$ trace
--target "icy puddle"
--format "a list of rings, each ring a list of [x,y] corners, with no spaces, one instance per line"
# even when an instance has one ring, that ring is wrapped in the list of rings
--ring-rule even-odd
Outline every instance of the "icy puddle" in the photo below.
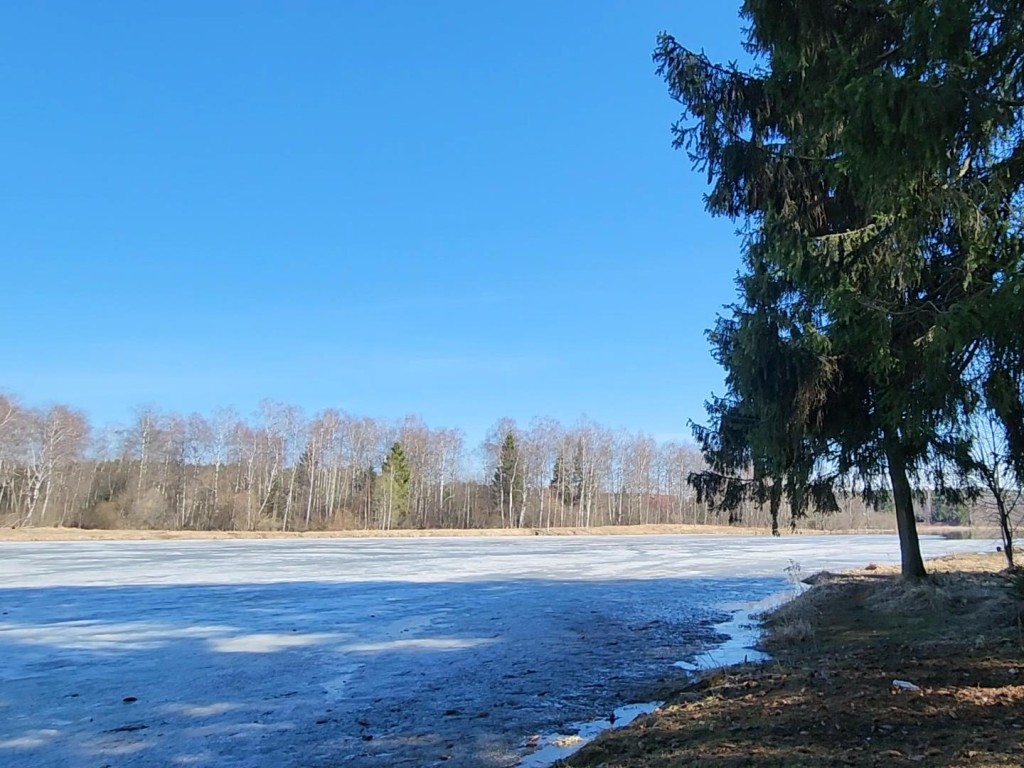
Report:
[[[546,765],[607,727],[621,725],[655,705],[637,704],[656,686],[686,681],[689,667],[673,666],[681,659],[718,664],[754,657],[751,618],[731,609],[788,590],[786,570],[795,560],[806,573],[898,559],[896,537],[624,537],[0,543],[0,766],[16,768],[216,766],[226,768],[420,767],[497,768]],[[923,541],[926,554],[992,549],[990,541]]]
[[[535,740],[536,744],[528,743],[527,748],[531,752],[519,762],[519,768],[546,768],[558,760],[568,757],[602,732],[614,727],[623,727],[630,724],[639,716],[653,712],[665,702],[659,701],[626,705],[616,708],[612,717],[584,722],[569,724],[565,733],[546,735]]]
[[[800,593],[805,588],[797,584],[784,591],[773,594],[760,600],[725,604],[718,607],[730,614],[728,619],[713,625],[715,631],[728,639],[702,653],[691,661],[676,661],[673,666],[694,674],[703,671],[743,663],[753,663],[769,660],[769,656],[756,647],[761,635],[758,617]]]

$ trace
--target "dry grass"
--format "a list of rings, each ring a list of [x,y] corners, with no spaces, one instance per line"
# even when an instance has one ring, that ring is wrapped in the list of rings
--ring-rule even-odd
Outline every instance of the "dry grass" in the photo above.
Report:
[[[802,616],[795,616],[785,620],[778,620],[773,629],[773,634],[779,643],[789,646],[806,643],[814,639],[815,635],[815,629],[813,624]]]
[[[758,529],[711,525],[637,525],[633,526],[600,526],[588,528],[561,527],[557,528],[476,529],[354,530],[303,532],[255,531],[121,530],[36,527],[28,528],[0,528],[0,540],[15,541],[106,540],[279,539],[304,539],[390,537],[402,538],[421,537],[484,537],[630,535],[686,534],[763,536],[769,532]]]
[[[569,527],[500,529],[433,529],[411,530],[355,530],[292,532],[266,531],[228,531],[87,529],[58,527],[0,528],[0,541],[125,540],[259,539],[396,537],[400,538],[419,537],[569,536],[610,535],[714,535],[767,536],[770,532],[766,529],[717,525],[665,524],[653,525],[600,526],[586,528]],[[959,538],[991,537],[991,532],[986,529],[947,528],[921,526],[921,534],[952,535]],[[838,531],[806,531],[806,535],[873,534],[894,532],[886,530],[866,530]]]
[[[1001,555],[947,557],[929,564],[933,577],[922,583],[905,583],[886,567],[821,577],[810,590],[767,616],[765,645],[775,658],[767,664],[728,668],[711,675],[680,694],[660,710],[625,729],[604,735],[565,764],[582,768],[660,768],[687,766],[722,768],[785,766],[864,766],[895,765],[1007,767],[1024,765],[1024,643],[1020,620],[1021,596],[1004,573]],[[894,692],[893,679],[907,680],[921,687],[921,692]]]

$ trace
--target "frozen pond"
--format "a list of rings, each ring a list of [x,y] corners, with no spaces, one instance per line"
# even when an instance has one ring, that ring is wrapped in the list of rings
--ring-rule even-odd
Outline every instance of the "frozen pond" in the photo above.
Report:
[[[740,602],[755,601],[788,588],[786,568],[796,562],[804,573],[898,560],[898,543],[893,536],[752,538],[704,536],[0,543],[0,764],[12,768],[215,766],[298,768],[412,766],[513,767],[529,753],[530,740],[565,726],[605,717],[626,704],[655,698],[658,687],[687,675],[679,662],[711,657],[723,637],[714,630]],[[925,555],[993,549],[994,542],[923,540]]]

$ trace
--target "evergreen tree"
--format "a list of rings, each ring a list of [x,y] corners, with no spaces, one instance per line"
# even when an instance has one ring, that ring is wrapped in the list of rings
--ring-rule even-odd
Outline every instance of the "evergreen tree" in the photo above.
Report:
[[[559,501],[563,504],[571,503],[573,499],[569,475],[567,471],[565,459],[563,453],[559,451],[554,462],[550,487],[555,493]]]
[[[377,474],[372,464],[363,469],[353,469],[353,475],[351,500],[354,505],[350,510],[361,519],[364,527],[369,528],[376,507],[375,500],[377,485]]]
[[[404,524],[408,516],[410,502],[411,468],[400,443],[395,441],[391,447],[382,465],[380,474],[375,481],[375,497],[378,513],[378,519],[382,528],[387,529]]]
[[[577,440],[576,446],[573,455],[573,462],[570,485],[571,499],[573,503],[578,503],[583,497],[587,489],[588,471],[585,452],[585,448],[582,440]]]
[[[875,501],[889,492],[879,480],[887,474],[896,512],[905,577],[924,576],[914,516],[911,479],[940,465],[936,458],[967,456],[962,419],[977,406],[976,386],[966,375],[984,349],[994,360],[1020,360],[1020,332],[992,332],[1023,312],[1021,203],[1024,186],[1024,67],[1024,2],[1020,0],[868,0],[852,3],[811,0],[746,0],[742,12],[749,23],[747,46],[759,63],[752,74],[714,64],[663,34],[654,59],[687,117],[676,126],[676,141],[709,176],[707,209],[743,221],[746,240],[740,305],[710,338],[729,374],[727,397],[712,407],[706,454],[713,467],[717,449],[736,463],[746,449],[755,473],[787,485],[800,506],[807,490],[856,474]],[[1007,387],[993,364],[982,373],[982,389],[1012,422],[1022,400],[1019,380]],[[936,471],[935,480],[952,499],[958,492]]]
[[[507,432],[501,446],[498,462],[493,475],[491,487],[492,499],[499,510],[503,521],[507,517],[509,525],[521,524],[525,501],[525,476],[517,443],[512,432]]]
[[[687,478],[697,492],[698,501],[730,512],[730,523],[735,521],[734,513],[746,501],[769,505],[773,535],[779,535],[779,518],[783,497],[789,501],[791,528],[812,504],[818,511],[832,512],[839,509],[832,488],[834,478],[815,455],[814,436],[807,428],[810,411],[817,407],[812,386],[820,360],[800,347],[805,319],[778,312],[779,297],[785,293],[784,285],[763,270],[754,268],[740,282],[743,304],[733,307],[733,318],[721,318],[709,336],[716,359],[726,370],[730,396],[705,403],[711,426],[693,425],[694,436],[705,457],[706,469]]]

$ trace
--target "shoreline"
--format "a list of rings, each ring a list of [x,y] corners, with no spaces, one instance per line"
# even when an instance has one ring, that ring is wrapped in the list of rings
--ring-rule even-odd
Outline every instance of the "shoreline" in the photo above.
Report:
[[[897,567],[872,565],[838,574],[820,573],[807,580],[812,586],[761,615],[762,638],[755,647],[769,655],[766,660],[715,667],[666,697],[664,706],[623,728],[607,731],[555,766],[567,768],[669,768],[708,765],[724,768],[787,766],[873,766],[881,764],[999,768],[1024,765],[1024,636],[1020,632],[1024,606],[1024,588],[1011,589],[1002,553],[978,555],[950,555],[926,561],[930,579],[917,585],[901,582]]]
[[[686,691],[705,677],[717,671],[747,664],[765,664],[773,658],[760,647],[765,629],[760,618],[767,611],[776,610],[800,594],[798,581],[785,590],[773,593],[763,598],[746,602],[728,602],[717,607],[730,617],[711,626],[726,639],[694,657],[694,662],[678,661],[671,665],[691,675],[692,682],[681,690]],[[623,703],[616,707],[612,717],[571,723],[563,731],[552,731],[540,735],[515,768],[558,768],[605,732],[627,728],[641,716],[650,715],[665,705],[673,696],[662,685],[653,691],[649,700]]]
[[[506,537],[626,536],[679,535],[771,537],[771,530],[721,525],[661,524],[651,525],[539,528],[355,530],[283,532],[279,531],[219,531],[120,529],[88,529],[56,527],[0,528],[0,542],[85,541],[274,540],[311,539]],[[917,528],[920,535],[936,535],[948,538],[991,538],[995,529],[921,525]],[[869,535],[896,535],[894,529],[831,530],[827,531],[805,529],[782,534],[782,538],[798,536]]]

